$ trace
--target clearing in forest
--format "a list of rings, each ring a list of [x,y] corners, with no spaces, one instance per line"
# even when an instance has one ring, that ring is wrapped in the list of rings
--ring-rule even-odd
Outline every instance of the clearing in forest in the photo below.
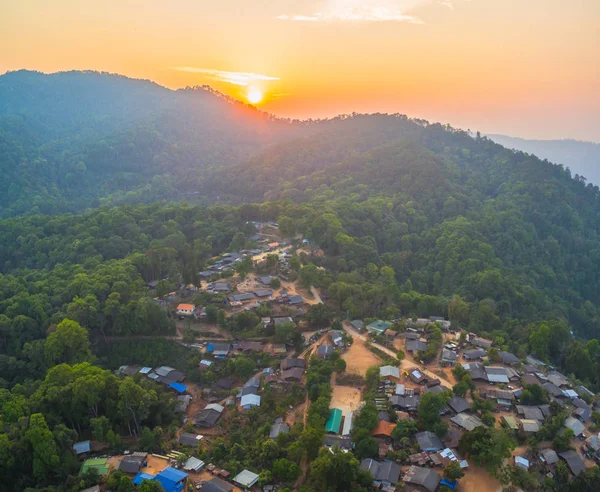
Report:
[[[366,347],[364,342],[355,336],[354,342],[347,352],[342,355],[342,359],[346,361],[347,366],[346,369],[346,373],[351,374],[357,374],[365,377],[366,372],[369,367],[381,364],[382,360],[378,357]]]

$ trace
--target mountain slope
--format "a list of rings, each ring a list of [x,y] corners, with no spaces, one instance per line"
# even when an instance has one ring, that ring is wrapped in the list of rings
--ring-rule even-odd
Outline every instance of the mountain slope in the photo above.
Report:
[[[573,175],[578,175],[587,179],[587,181],[600,186],[600,144],[591,142],[587,142],[568,139],[562,140],[531,140],[494,134],[488,136],[494,141],[510,149],[514,149],[533,154],[543,159],[547,159],[555,163],[562,164],[570,168]]]

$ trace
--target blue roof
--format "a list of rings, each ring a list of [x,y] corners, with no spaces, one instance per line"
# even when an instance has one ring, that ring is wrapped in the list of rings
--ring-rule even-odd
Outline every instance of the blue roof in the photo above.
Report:
[[[444,485],[453,490],[454,490],[457,485],[458,482],[456,480],[452,481],[448,481],[447,479],[443,479],[440,481],[440,485]]]
[[[91,451],[90,442],[89,440],[85,441],[79,442],[73,444],[73,450],[78,454],[86,453]]]
[[[139,471],[133,479],[132,478],[132,483],[135,485],[139,485],[141,484],[143,480],[154,480],[155,476],[147,473],[140,472]]]
[[[189,474],[186,473],[171,467],[167,467],[156,476],[159,477],[163,477],[174,482],[179,482],[185,480]]]
[[[212,351],[214,350],[214,345],[213,343],[209,343],[207,346],[207,351],[211,352]]]
[[[161,476],[159,473],[154,479],[154,481],[159,482],[165,492],[181,492],[184,487],[184,483],[178,483]]]
[[[187,386],[177,382],[172,382],[168,387],[172,389],[173,389],[179,393],[183,393],[187,390]]]

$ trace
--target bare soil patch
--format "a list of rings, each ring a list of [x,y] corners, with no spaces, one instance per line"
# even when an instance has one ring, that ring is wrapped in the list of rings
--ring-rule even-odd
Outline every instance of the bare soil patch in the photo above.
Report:
[[[347,352],[342,355],[342,359],[347,363],[346,372],[350,374],[358,374],[364,376],[368,367],[379,365],[382,361],[366,347],[363,341],[355,337],[354,342]]]
[[[501,483],[490,475],[485,469],[470,464],[468,469],[467,469],[464,477],[460,479],[457,488],[456,487],[457,492],[499,492],[503,489]]]
[[[361,401],[361,392],[355,387],[341,386],[337,385],[332,388],[333,392],[332,393],[331,408],[340,408],[345,416],[349,411],[355,411],[360,403]]]

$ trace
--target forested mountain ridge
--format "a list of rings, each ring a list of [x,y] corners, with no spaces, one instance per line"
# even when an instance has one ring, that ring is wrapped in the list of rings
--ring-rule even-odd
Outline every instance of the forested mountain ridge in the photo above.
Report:
[[[494,141],[510,149],[515,149],[535,155],[543,159],[547,159],[553,162],[569,167],[574,175],[578,175],[584,177],[590,182],[597,185],[600,184],[600,144],[598,143],[574,140],[570,139],[556,140],[546,140],[524,139],[502,135],[490,134],[489,137]]]

